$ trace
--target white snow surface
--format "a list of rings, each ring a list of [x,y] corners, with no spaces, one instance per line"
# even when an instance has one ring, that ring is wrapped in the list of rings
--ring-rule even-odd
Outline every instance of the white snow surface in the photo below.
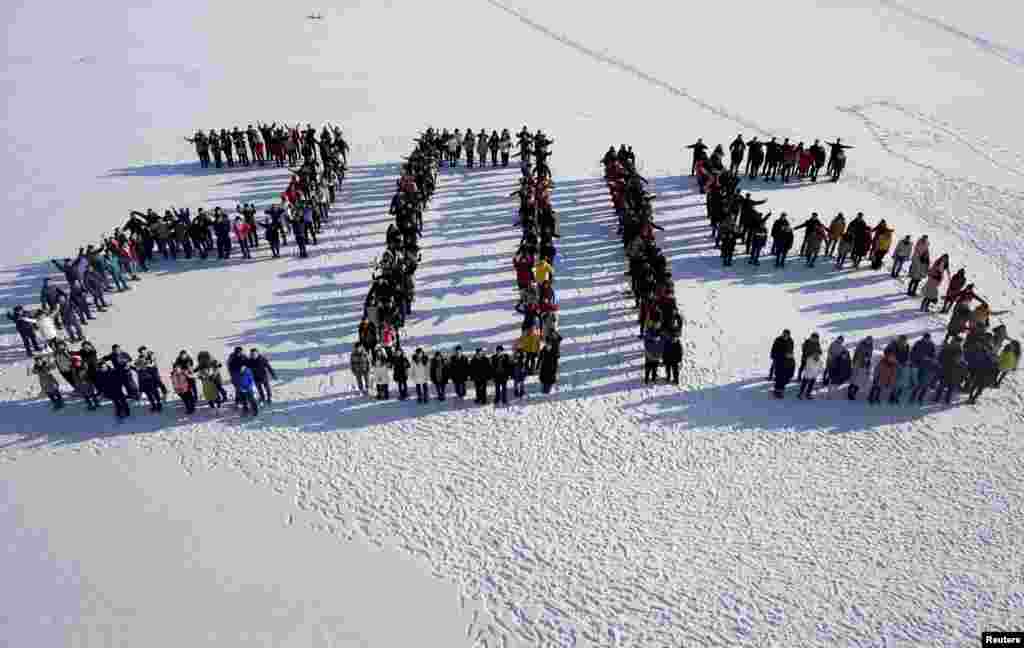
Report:
[[[154,347],[166,369],[179,349],[227,352],[236,345],[261,347],[279,371],[275,404],[252,421],[226,414],[136,411],[126,424],[73,405],[56,415],[39,399],[14,328],[5,325],[0,353],[0,531],[7,540],[0,637],[5,645],[530,646],[971,646],[985,629],[1021,629],[1024,612],[1024,405],[1017,375],[972,406],[868,406],[864,402],[772,400],[765,382],[769,344],[782,328],[855,341],[943,331],[944,318],[920,314],[901,281],[868,269],[720,266],[682,146],[698,137],[723,145],[739,134],[853,143],[847,174],[839,184],[749,187],[774,213],[884,216],[899,236],[929,234],[933,252],[948,252],[1020,337],[1024,147],[1018,110],[1024,59],[1018,3],[895,2],[680,3],[507,0],[335,2],[316,23],[289,3],[8,3],[3,181],[8,199],[0,295],[4,307],[35,302],[48,258],[68,255],[139,209],[272,202],[287,181],[281,169],[199,170],[183,137],[195,130],[277,120],[340,123],[353,147],[352,172],[312,257],[274,260],[261,248],[252,261],[161,263],[86,331],[97,346]],[[518,130],[524,124],[553,136],[554,201],[563,227],[556,277],[564,339],[558,391],[498,409],[459,403],[372,402],[355,393],[347,362],[374,258],[382,249],[398,161],[425,126]],[[514,312],[515,170],[443,171],[426,220],[414,313],[402,340],[408,349],[512,345],[520,325]],[[632,143],[658,197],[656,211],[685,319],[683,386],[643,387],[635,315],[625,297],[621,246],[608,234],[614,220],[597,161],[609,144]]]

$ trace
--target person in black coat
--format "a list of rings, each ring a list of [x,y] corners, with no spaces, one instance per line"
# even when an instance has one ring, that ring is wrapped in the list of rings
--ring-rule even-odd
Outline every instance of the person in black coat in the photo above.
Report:
[[[681,342],[678,335],[672,335],[668,342],[665,344],[663,354],[663,363],[666,368],[667,380],[675,385],[679,385],[679,368],[682,358],[682,349]]]
[[[468,357],[463,354],[461,345],[457,345],[449,361],[449,374],[457,396],[461,399],[465,398],[466,394],[466,383],[470,375],[470,362]]]
[[[129,399],[137,401],[141,399],[141,394],[134,378],[131,372],[132,360],[130,355],[120,349],[119,345],[114,344],[111,353],[103,357],[99,360],[100,364],[106,362],[110,362],[113,377],[125,390]]]
[[[34,352],[42,352],[42,348],[35,334],[33,324],[25,319],[27,315],[23,310],[21,306],[16,306],[13,311],[6,313],[7,318],[14,322],[16,330],[20,336],[22,340],[28,357],[33,357]]]
[[[510,357],[504,351],[503,346],[499,345],[496,349],[496,353],[491,358],[492,375],[495,386],[495,406],[502,404],[508,404],[507,395],[507,383],[511,376],[512,370],[512,363]]]
[[[491,377],[491,364],[488,359],[483,353],[483,349],[478,347],[470,363],[470,373],[474,384],[476,396],[475,402],[479,404],[487,404],[487,384]]]
[[[559,354],[557,346],[549,344],[542,348],[539,355],[539,371],[538,376],[542,386],[542,391],[546,394],[551,392],[552,387],[557,381]]]
[[[773,393],[776,398],[783,398],[786,385],[791,381],[795,372],[796,364],[792,350],[775,362],[775,380]]]
[[[257,224],[265,230],[265,237],[269,245],[274,258],[278,258],[280,255],[280,246],[281,242],[279,225],[269,222],[261,222]]]
[[[245,355],[242,347],[236,347],[225,363],[233,386],[235,391],[235,403],[236,407],[241,405],[246,402],[243,398],[238,384],[239,378],[242,368],[249,365],[249,360]]]
[[[448,379],[448,369],[447,362],[442,352],[437,351],[431,359],[429,367],[429,373],[431,381],[434,385],[438,401],[444,401],[446,396],[446,390]]]
[[[248,364],[253,375],[253,378],[259,393],[259,402],[268,404],[272,402],[272,393],[270,383],[270,378],[277,379],[276,374],[266,357],[262,356],[257,349],[251,348]]]
[[[780,336],[775,339],[770,352],[771,364],[768,379],[771,380],[775,374],[775,370],[779,361],[787,354],[792,354],[794,350],[794,343],[789,329],[785,329]]]
[[[125,393],[123,377],[114,369],[109,361],[101,361],[96,374],[95,385],[105,397],[113,402],[115,416],[119,421],[129,416],[131,412]]]
[[[406,400],[408,397],[408,387],[409,371],[411,364],[400,345],[396,347],[391,359],[393,375],[393,378],[398,387],[398,396],[399,400]]]

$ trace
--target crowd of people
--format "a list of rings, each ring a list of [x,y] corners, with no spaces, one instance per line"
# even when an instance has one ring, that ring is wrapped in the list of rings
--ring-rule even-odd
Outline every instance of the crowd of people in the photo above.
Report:
[[[402,347],[400,332],[412,307],[414,292],[414,272],[420,258],[417,241],[422,232],[422,214],[434,190],[439,166],[443,159],[452,165],[459,157],[449,157],[447,130],[439,133],[430,128],[420,138],[404,166],[390,210],[396,219],[387,232],[387,248],[377,263],[359,327],[358,340],[350,355],[350,369],[361,392],[375,391],[377,400],[391,399],[391,383],[396,384],[398,400],[408,399],[410,381],[414,386],[419,404],[431,401],[431,384],[437,401],[445,401],[450,382],[458,399],[466,398],[468,383],[473,382],[476,404],[488,404],[488,385],[494,383],[494,405],[508,405],[507,383],[512,380],[516,397],[525,397],[527,376],[537,372],[546,394],[557,381],[560,336],[557,329],[557,303],[552,286],[557,218],[550,205],[551,179],[547,162],[551,141],[540,131],[533,135],[524,128],[519,135],[519,153],[523,177],[520,187],[521,203],[519,221],[524,233],[515,261],[521,288],[521,300],[515,309],[525,316],[514,357],[509,355],[501,344],[489,356],[481,346],[469,357],[458,344],[448,356],[441,350],[416,349],[410,357]],[[529,260],[529,281],[521,277],[520,266]]]
[[[866,393],[868,403],[878,404],[885,400],[891,403],[922,404],[929,396],[935,404],[943,400],[948,405],[959,391],[968,394],[967,403],[974,403],[986,388],[998,388],[1009,373],[1017,369],[1021,353],[1020,342],[1008,338],[1005,326],[1000,325],[989,331],[986,326],[979,324],[970,327],[963,340],[959,335],[948,336],[938,345],[927,332],[912,345],[903,334],[885,346],[880,358],[875,358],[875,341],[871,335],[862,339],[850,353],[843,336],[838,336],[825,350],[818,334],[813,332],[801,345],[799,367],[795,358],[795,342],[788,329],[772,342],[769,380],[774,380],[774,396],[783,399],[786,386],[795,379],[800,385],[798,399],[813,399],[818,381],[829,388],[830,398],[845,387],[848,400],[856,400],[859,394]]]
[[[717,145],[708,155],[708,147],[701,138],[685,148],[692,150],[691,176],[696,176],[701,192],[720,175],[727,172],[738,177],[745,158],[746,163],[743,173],[750,180],[758,178],[773,182],[778,178],[785,184],[794,179],[816,182],[821,168],[826,166],[826,176],[837,182],[846,166],[846,150],[855,148],[842,143],[841,138],[823,145],[818,139],[807,148],[802,141],[795,145],[787,138],[780,144],[774,136],[767,142],[760,142],[756,136],[745,142],[741,133],[729,145],[730,162],[727,169],[724,161],[725,151],[721,144]],[[824,146],[828,146],[828,154]]]
[[[466,167],[473,168],[477,163],[482,168],[486,166],[487,158],[490,153],[491,167],[497,167],[500,161],[502,167],[508,167],[513,142],[509,129],[503,129],[500,135],[493,129],[489,136],[484,128],[475,135],[471,129],[466,129],[464,134],[457,128],[451,132],[446,128],[439,133],[432,132],[431,144],[437,159],[451,167],[457,166],[465,151]]]
[[[675,296],[671,270],[666,258],[657,244],[656,231],[663,229],[654,222],[653,195],[645,190],[646,180],[636,171],[635,153],[622,144],[617,151],[612,145],[603,157],[604,175],[618,221],[618,230],[624,246],[630,280],[630,289],[638,316],[639,334],[644,346],[644,384],[655,384],[658,380],[660,367],[664,364],[666,382],[678,385],[680,365],[682,361],[682,318]]]
[[[232,130],[222,129],[218,131],[212,128],[207,134],[198,129],[193,136],[184,139],[194,145],[201,168],[209,168],[212,157],[215,168],[255,165],[264,166],[269,160],[279,167],[296,166],[301,158],[306,161],[319,157],[323,162],[336,157],[347,163],[348,145],[339,126],[324,125],[318,137],[315,129],[309,123],[304,130],[298,123],[293,126],[257,122],[255,127],[251,124],[243,131],[236,125]]]
[[[145,396],[151,412],[162,412],[169,391],[152,350],[142,345],[134,358],[115,343],[110,352],[100,357],[96,348],[87,340],[82,341],[78,349],[72,349],[65,340],[59,339],[52,344],[52,352],[35,356],[28,372],[37,377],[42,395],[50,400],[55,410],[62,409],[66,403],[57,374],[68,384],[72,393],[82,399],[90,412],[98,409],[104,399],[111,401],[116,419],[120,421],[131,415],[131,401],[139,402]],[[181,400],[186,414],[192,415],[200,402],[206,402],[211,409],[219,409],[228,399],[221,372],[222,365],[207,351],[200,351],[194,360],[186,350],[182,350],[173,362],[169,377],[171,387]],[[254,416],[258,414],[260,403],[270,403],[272,396],[270,379],[277,377],[267,358],[253,348],[247,356],[241,347],[237,347],[225,361],[234,393],[234,407]]]
[[[234,220],[219,206],[209,212],[200,207],[194,217],[189,209],[166,208],[162,217],[155,210],[131,211],[127,222],[102,238],[101,242],[80,248],[76,256],[50,261],[64,275],[65,287],[45,277],[40,293],[40,308],[17,305],[5,315],[13,322],[29,357],[35,358],[29,371],[37,376],[44,394],[59,407],[65,403],[52,371],[60,372],[91,409],[97,406],[100,398],[110,398],[120,419],[128,415],[127,400],[154,393],[144,388],[154,379],[162,396],[167,388],[155,370],[140,364],[118,350],[100,359],[82,329],[110,304],[111,293],[131,290],[129,283],[142,280],[138,273],[148,272],[159,254],[164,260],[178,261],[179,257],[206,259],[216,247],[217,259],[230,259],[236,245],[243,258],[251,258],[251,250],[260,246],[260,228],[274,258],[279,257],[282,243],[287,244],[290,229],[300,257],[307,257],[307,242],[314,244],[323,224],[328,220],[330,206],[337,198],[344,177],[347,146],[335,126],[334,137],[326,126],[314,152],[303,146],[301,161],[297,155],[289,160],[301,165],[293,173],[279,203],[267,208],[263,222],[256,221],[257,209],[253,203],[236,205]],[[254,360],[252,382],[229,365],[232,383],[236,386],[236,403],[256,413],[256,400],[246,399],[244,385],[255,386],[267,403],[270,399],[269,384],[263,377],[273,372]],[[192,387],[186,392],[178,391],[181,382],[173,369],[171,379],[190,413],[199,399],[192,365],[179,367],[176,361],[174,369],[186,373]],[[208,369],[204,351],[195,369],[200,375]],[[213,371],[209,383],[221,383]],[[203,399],[219,406],[223,399]]]

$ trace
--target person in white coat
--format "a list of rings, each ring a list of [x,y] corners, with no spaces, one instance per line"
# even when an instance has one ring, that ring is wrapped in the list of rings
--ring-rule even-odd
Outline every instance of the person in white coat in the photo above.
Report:
[[[804,399],[813,400],[813,391],[816,381],[823,371],[824,367],[820,352],[815,351],[806,359],[802,376],[800,392],[798,394],[798,399]]]
[[[34,318],[24,317],[24,321],[34,324],[37,328],[46,345],[53,348],[55,341],[59,339],[59,333],[52,315],[48,309],[44,308],[37,311]]]
[[[512,139],[508,129],[503,129],[499,143],[499,149],[501,154],[502,164],[503,167],[507,167],[509,162],[510,154],[512,146]]]
[[[379,351],[374,354],[373,370],[374,382],[376,386],[377,396],[377,400],[388,400],[391,380],[391,367],[386,355]]]
[[[429,391],[428,387],[429,379],[429,358],[422,348],[417,348],[411,360],[410,375],[410,379],[415,386],[418,403],[425,403],[429,402]]]

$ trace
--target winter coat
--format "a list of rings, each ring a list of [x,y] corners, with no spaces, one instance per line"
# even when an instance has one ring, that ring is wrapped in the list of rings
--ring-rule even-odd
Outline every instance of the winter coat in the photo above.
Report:
[[[848,350],[844,348],[840,352],[830,363],[829,368],[829,384],[839,385],[843,384],[850,380],[852,372],[852,361]]]
[[[517,358],[513,363],[511,376],[513,381],[519,383],[524,382],[528,375],[525,360],[525,358]]]
[[[1009,345],[1003,349],[999,356],[999,371],[1014,371],[1018,369],[1019,357]]]
[[[369,374],[370,369],[369,358],[365,351],[360,346],[352,351],[350,358],[350,370],[355,375],[361,375],[365,376]]]
[[[553,384],[557,382],[558,367],[559,355],[549,347],[545,347],[541,352],[539,358],[539,379],[542,384]]]
[[[545,259],[541,259],[536,265],[534,269],[534,275],[538,285],[548,280],[551,276],[553,272],[553,268]]]
[[[218,386],[221,382],[218,370],[210,366],[199,369],[198,374],[201,382],[202,390],[202,398],[206,401],[216,401],[219,397],[219,393]]]
[[[909,239],[905,238],[898,243],[892,255],[896,259],[906,259],[910,258],[912,250],[912,245]]]
[[[413,384],[419,385],[428,383],[429,371],[429,362],[424,354],[419,356],[414,356],[410,369],[410,379]]]
[[[934,357],[936,352],[936,347],[930,338],[925,338],[921,337],[913,346],[910,353],[910,363],[918,367],[925,359]]]
[[[242,354],[237,354],[233,353],[228,357],[226,365],[229,374],[235,382],[243,369],[249,365],[249,359]]]
[[[922,295],[925,299],[934,300],[939,300],[939,290],[942,280],[942,274],[929,274],[922,291]]]
[[[174,368],[171,373],[171,380],[174,391],[178,394],[181,395],[191,392],[191,386],[192,372],[179,366]]]
[[[965,274],[959,272],[952,276],[947,286],[946,299],[956,299],[958,295],[963,289],[967,283]]]
[[[917,370],[908,363],[898,364],[895,382],[895,388],[899,390],[905,390],[910,389],[916,379]]]
[[[443,356],[436,355],[431,358],[429,366],[429,371],[430,381],[437,385],[445,385],[449,381],[447,362]]]
[[[960,343],[952,342],[943,346],[939,356],[939,361],[943,378],[946,383],[955,385],[959,383],[963,373],[963,367],[962,365],[963,353]]]
[[[474,355],[470,363],[470,369],[472,378],[474,382],[478,382],[485,383],[491,379],[491,365],[487,357],[482,355]]]
[[[235,234],[238,241],[246,241],[252,228],[248,223],[240,221],[234,225],[233,229]]]
[[[895,359],[891,354],[885,354],[876,366],[874,374],[874,386],[885,388],[890,388],[895,386],[897,370],[899,365]]]
[[[491,359],[492,373],[494,382],[507,382],[511,375],[512,367],[512,363],[511,359],[507,353],[501,352],[493,355]]]
[[[539,330],[532,328],[522,334],[517,343],[517,349],[525,352],[534,354],[539,353],[541,344],[541,336]]]
[[[382,358],[373,363],[373,370],[374,382],[377,384],[389,384],[391,381],[391,370],[388,362]]]
[[[827,354],[827,359],[826,363],[829,364],[834,361],[845,348],[843,342],[836,338],[829,346]]]
[[[873,244],[874,249],[885,254],[891,248],[894,230],[886,227],[877,231]]]
[[[804,366],[803,379],[808,380],[815,380],[822,374],[823,368],[823,363],[819,356],[814,356],[812,355],[806,359]]]
[[[820,354],[822,351],[820,341],[814,338],[809,338],[802,343],[801,357],[805,361],[811,354],[816,352]]]
[[[89,377],[89,372],[84,362],[77,367],[72,367],[70,373],[73,382],[77,391],[85,397],[90,398],[96,394],[96,389]]]
[[[268,374],[276,380],[277,378],[276,374],[266,357],[261,355],[254,359],[252,358],[249,359],[249,366],[253,374],[254,380],[258,383],[266,382]]]
[[[788,354],[792,354],[794,350],[794,340],[791,338],[786,338],[780,336],[775,339],[770,352],[770,359],[777,361],[784,357]]]
[[[838,240],[842,238],[846,228],[845,218],[841,216],[838,216],[833,219],[829,227],[829,236],[831,240]]]
[[[411,365],[408,357],[403,354],[395,354],[392,358],[392,362],[393,376],[396,383],[400,383],[407,382],[409,377],[409,370]]]
[[[794,358],[791,354],[787,354],[776,361],[775,374],[778,383],[785,384],[791,381],[796,371],[796,363]]]
[[[645,336],[644,343],[645,358],[647,362],[653,362],[660,363],[664,352],[664,341],[660,335],[653,331],[649,331]]]
[[[238,376],[237,385],[238,389],[243,393],[252,394],[254,390],[255,384],[252,372],[248,366],[243,366]]]
[[[460,353],[456,355],[454,353],[449,360],[449,375],[453,383],[461,384],[466,382],[470,374],[470,358]]]
[[[924,279],[928,273],[929,263],[928,258],[916,253],[912,258],[909,273],[911,279],[919,281]]]
[[[26,321],[35,324],[44,340],[48,342],[58,338],[58,332],[54,320],[52,316],[44,313],[34,318],[22,318]]]
[[[55,368],[54,362],[50,359],[44,359],[38,364],[33,364],[29,371],[37,376],[39,383],[42,395],[47,396],[52,393],[59,392],[59,383],[52,373]]]
[[[663,363],[666,365],[677,365],[681,362],[683,353],[681,342],[678,337],[672,337],[664,344],[663,359]]]

